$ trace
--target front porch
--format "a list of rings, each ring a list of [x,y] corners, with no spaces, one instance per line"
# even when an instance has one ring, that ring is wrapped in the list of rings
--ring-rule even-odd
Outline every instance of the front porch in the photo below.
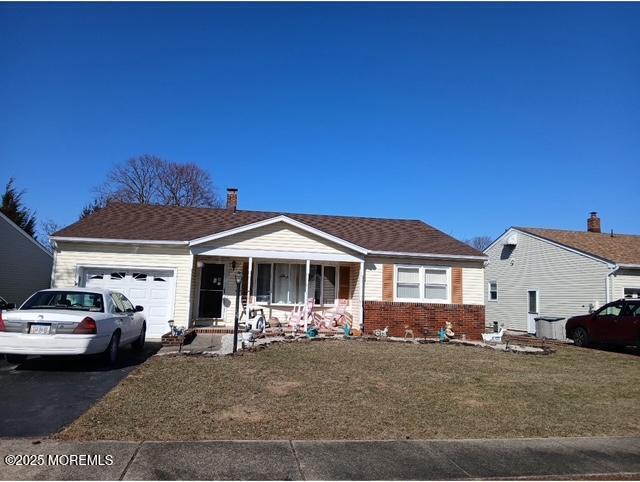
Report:
[[[232,330],[235,318],[238,281],[240,296],[238,305],[241,321],[246,322],[250,311],[261,310],[272,328],[279,325],[285,332],[294,330],[290,324],[294,310],[302,310],[306,300],[313,300],[312,314],[306,319],[307,323],[325,318],[342,303],[346,318],[354,331],[360,331],[363,314],[364,261],[345,254],[271,252],[245,256],[219,256],[203,253],[194,256],[191,299],[191,326],[207,332],[228,332]]]

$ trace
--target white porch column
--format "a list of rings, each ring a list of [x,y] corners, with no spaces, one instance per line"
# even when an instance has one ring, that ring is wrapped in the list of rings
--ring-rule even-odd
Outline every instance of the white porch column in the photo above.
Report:
[[[365,264],[363,260],[360,264],[359,280],[360,292],[359,320],[360,325],[364,324],[363,323],[364,291],[364,282]],[[357,328],[360,329],[360,326]]]
[[[305,332],[307,329],[307,315],[306,310],[308,297],[309,285],[310,264],[310,260],[308,258],[306,261],[305,289],[305,294],[303,304],[305,311],[304,324]]]
[[[253,258],[249,257],[247,286],[247,307],[250,303],[250,302],[251,280],[252,278],[252,270]],[[247,308],[247,320],[249,316],[249,311]]]

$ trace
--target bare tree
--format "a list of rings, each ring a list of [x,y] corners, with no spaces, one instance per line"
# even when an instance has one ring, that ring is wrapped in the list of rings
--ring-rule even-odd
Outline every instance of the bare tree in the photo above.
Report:
[[[39,241],[49,252],[53,252],[54,248],[53,244],[50,238],[53,234],[61,229],[60,225],[54,221],[50,219],[47,220],[40,223]]]
[[[208,172],[193,163],[184,164],[170,163],[165,163],[160,171],[159,178],[159,202],[164,205],[181,206],[212,207],[218,207],[220,204],[217,199],[211,178]]]
[[[474,248],[480,251],[484,251],[493,241],[491,237],[484,235],[478,236],[472,238],[465,241],[464,242]]]
[[[159,173],[167,162],[156,156],[147,154],[137,157],[131,158],[122,164],[116,164],[107,175],[106,182],[97,189],[102,200],[115,200],[128,203],[149,204],[154,204],[159,194]]]
[[[167,161],[157,156],[151,155],[143,155],[129,159],[123,164],[116,164],[108,174],[106,182],[97,188],[98,196],[93,202],[85,206],[80,216],[80,220],[104,207],[108,202],[113,200],[122,202],[142,204],[157,204],[177,206],[206,207],[219,207],[221,204],[217,196],[210,174],[200,167],[192,163],[183,164]]]

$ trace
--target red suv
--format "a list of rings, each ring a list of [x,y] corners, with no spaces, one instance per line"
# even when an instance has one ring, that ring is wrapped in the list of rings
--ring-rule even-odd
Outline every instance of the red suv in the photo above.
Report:
[[[566,332],[567,338],[572,339],[576,346],[586,346],[593,343],[624,345],[636,345],[640,347],[640,299],[621,299],[605,305],[591,314],[576,316],[569,319],[566,323]]]

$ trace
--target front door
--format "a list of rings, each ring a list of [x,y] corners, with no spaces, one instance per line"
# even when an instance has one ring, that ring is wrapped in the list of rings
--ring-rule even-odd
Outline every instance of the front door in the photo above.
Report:
[[[224,280],[224,264],[205,264],[202,270],[201,276],[198,317],[201,318],[207,318],[220,319],[222,315],[222,307]]]
[[[527,320],[527,330],[529,333],[536,334],[536,325],[535,318],[539,317],[539,294],[538,290],[527,290],[527,303],[528,307]]]

